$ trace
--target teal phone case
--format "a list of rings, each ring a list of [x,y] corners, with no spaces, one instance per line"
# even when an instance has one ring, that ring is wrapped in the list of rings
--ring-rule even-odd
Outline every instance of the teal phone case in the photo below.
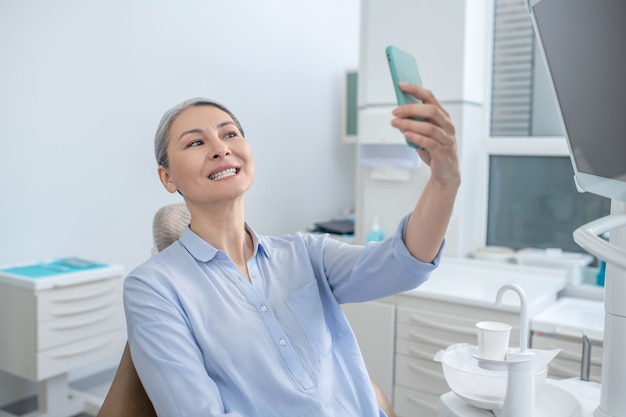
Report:
[[[403,81],[422,86],[421,78],[415,57],[409,53],[397,47],[391,45],[386,48],[387,58],[398,105],[414,103],[421,103],[421,101],[409,94],[402,92],[399,86],[399,82]],[[408,145],[417,148],[422,149],[422,148],[408,141],[407,142]],[[425,121],[425,119],[414,119],[416,120]]]

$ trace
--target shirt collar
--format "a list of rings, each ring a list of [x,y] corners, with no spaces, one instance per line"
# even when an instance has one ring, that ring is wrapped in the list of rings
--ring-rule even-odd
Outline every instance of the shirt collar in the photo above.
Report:
[[[216,255],[220,251],[205,241],[187,226],[183,231],[179,240],[183,247],[197,260],[205,263],[213,259]],[[269,257],[269,254],[266,245],[263,244],[262,239],[246,222],[245,226],[246,230],[252,235],[254,250],[253,257],[259,253]]]

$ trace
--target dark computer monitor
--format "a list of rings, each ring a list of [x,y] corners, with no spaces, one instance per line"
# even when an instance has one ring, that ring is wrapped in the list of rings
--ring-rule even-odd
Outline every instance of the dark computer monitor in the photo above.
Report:
[[[626,0],[529,0],[529,6],[538,42],[558,103],[558,107],[568,144],[576,182],[580,190],[626,202]]]

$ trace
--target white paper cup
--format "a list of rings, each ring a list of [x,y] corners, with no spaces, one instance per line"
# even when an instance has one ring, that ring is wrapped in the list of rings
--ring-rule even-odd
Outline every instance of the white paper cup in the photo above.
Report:
[[[479,355],[482,359],[497,360],[503,360],[505,359],[509,344],[510,333],[512,326],[506,323],[486,321],[476,323],[478,343]]]

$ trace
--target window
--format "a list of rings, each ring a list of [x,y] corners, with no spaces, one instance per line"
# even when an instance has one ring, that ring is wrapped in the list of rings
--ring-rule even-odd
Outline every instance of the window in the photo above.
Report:
[[[575,188],[572,168],[554,94],[543,62],[540,56],[530,18],[524,0],[494,0],[491,101],[489,127],[489,137],[485,143],[489,164],[487,208],[487,245],[505,246],[517,249],[528,247],[558,247],[567,251],[584,252],[573,240],[572,233],[579,226],[609,213],[611,200],[591,194],[581,194]]]
[[[358,99],[357,95],[358,85],[358,71],[355,69],[349,69],[345,71],[344,78],[344,88],[342,126],[342,140],[347,143],[357,143],[358,111]]]
[[[540,137],[563,136],[554,94],[550,85],[544,64],[540,56],[530,17],[525,4],[525,0],[495,0],[494,4],[493,49],[490,136],[495,137]]]
[[[581,225],[594,220],[601,215],[608,215],[610,208],[610,200],[586,193],[580,194],[576,189],[572,179],[573,171],[569,157],[527,156],[491,156],[490,161],[487,241],[489,245],[509,247],[516,250],[527,247],[542,248],[558,248],[572,252],[582,252],[581,248],[573,241],[572,232]]]

